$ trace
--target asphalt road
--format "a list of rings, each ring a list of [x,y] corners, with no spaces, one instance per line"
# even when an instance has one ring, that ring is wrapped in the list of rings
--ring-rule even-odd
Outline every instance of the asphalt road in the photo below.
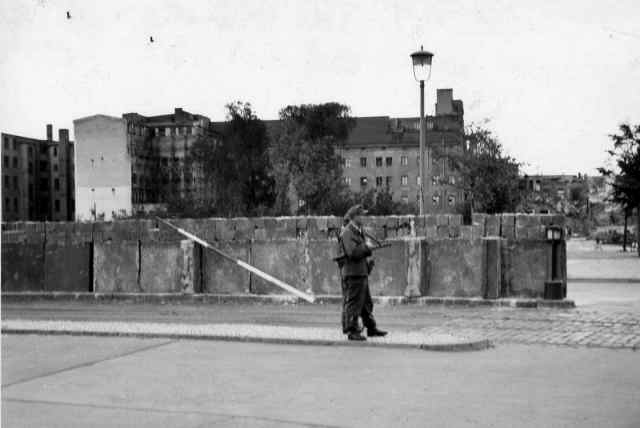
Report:
[[[411,426],[502,427],[637,427],[640,420],[640,354],[631,351],[541,346],[505,345],[486,351],[463,353],[442,353],[419,351],[229,343],[217,342],[54,336],[11,336],[2,337],[2,427],[146,427],[169,426],[193,427],[212,426],[303,427],[318,426],[371,427]]]

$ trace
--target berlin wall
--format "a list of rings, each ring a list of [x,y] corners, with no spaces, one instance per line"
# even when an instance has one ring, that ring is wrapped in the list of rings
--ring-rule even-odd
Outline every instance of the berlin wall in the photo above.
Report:
[[[2,291],[63,291],[115,293],[283,294],[281,290],[153,220],[123,220],[111,222],[79,223],[50,222],[44,223],[19,222],[2,224]],[[374,252],[375,266],[370,278],[371,294],[385,296],[485,297],[543,297],[546,281],[554,279],[566,282],[566,248],[564,237],[557,245],[554,259],[545,232],[548,226],[564,227],[564,217],[555,215],[504,214],[500,215],[473,214],[472,225],[463,225],[459,215],[364,217],[365,229],[377,238],[386,240],[391,246]],[[173,223],[211,243],[234,257],[241,259],[302,290],[320,295],[337,295],[341,293],[339,272],[334,261],[342,219],[337,217],[224,218],[176,219]]]

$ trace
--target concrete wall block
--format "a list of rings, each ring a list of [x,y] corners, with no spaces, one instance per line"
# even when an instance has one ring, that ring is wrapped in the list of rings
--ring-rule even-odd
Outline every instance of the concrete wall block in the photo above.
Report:
[[[44,247],[43,243],[30,243],[23,241],[15,243],[5,241],[5,236],[13,234],[25,236],[27,232],[21,231],[15,232],[2,232],[3,239],[1,249],[1,272],[2,282],[1,287],[2,291],[12,292],[23,291],[43,291],[45,288],[45,262]]]
[[[425,238],[429,240],[434,240],[438,238],[438,227],[434,225],[435,226],[427,226],[425,229]]]
[[[515,214],[501,214],[500,236],[504,238],[512,240],[516,238],[515,221]]]
[[[112,242],[127,241],[137,241],[140,236],[140,220],[119,220],[112,222],[98,222],[94,223],[93,233],[94,241],[101,242],[114,241]]]
[[[66,241],[48,241],[45,247],[44,268],[44,291],[89,292],[92,290],[91,276],[92,264],[92,246],[91,242],[73,242],[73,238]]]
[[[235,230],[233,222],[231,219],[214,219],[215,229],[215,240],[217,241],[226,242],[233,241],[235,234]]]
[[[408,240],[405,243],[406,247],[407,267],[407,286],[404,291],[403,295],[410,297],[421,296],[427,288],[427,283],[426,268],[423,262],[423,255],[427,253],[427,241],[423,238],[418,238],[414,239]]]
[[[111,240],[113,241],[97,241],[94,243],[93,260],[93,288],[94,292],[106,293],[119,292],[139,292],[143,291],[139,286],[138,281],[140,264],[139,263],[139,241],[120,240],[122,241]]]
[[[26,234],[23,230],[15,229],[9,230],[2,230],[2,244],[15,244],[26,243]]]
[[[433,214],[429,214],[424,216],[425,220],[425,227],[436,226],[438,225],[437,216],[438,215]]]
[[[461,227],[463,226],[457,225],[450,225],[449,228],[449,238],[456,239],[461,237]]]
[[[462,225],[460,229],[460,235],[461,239],[468,240],[474,239],[474,229],[473,231],[474,226],[470,225]]]
[[[71,238],[74,233],[74,222],[46,222],[45,227],[46,241],[49,243],[57,243],[61,245],[65,245],[66,243],[71,241]]]
[[[501,254],[502,259],[501,263],[502,279],[502,296],[507,297],[542,297],[544,294],[544,284],[547,279],[549,244],[545,242],[526,240],[520,241],[502,241]]]
[[[267,228],[267,232],[270,240],[293,239],[297,239],[296,221],[296,217],[281,217],[279,218],[275,218],[275,223],[273,223],[266,224]],[[269,228],[271,224],[274,224],[273,229]]]
[[[331,294],[341,294],[341,278],[337,263],[332,259],[338,255],[338,245],[337,241],[321,240],[316,241],[309,241],[307,248],[310,263],[309,280],[313,293],[322,295]]]
[[[440,225],[438,226],[437,227],[437,239],[448,239],[449,237],[449,226],[447,225]]]
[[[453,296],[458,297],[481,297],[483,293],[483,287],[485,247],[481,240],[470,241],[458,239],[456,240],[442,240],[429,242],[424,259],[427,272],[427,288],[423,294],[439,297]]]
[[[237,241],[249,241],[254,239],[254,230],[255,230],[253,222],[249,218],[243,217],[238,218],[234,218],[231,220],[232,222],[234,233],[233,239]]]
[[[436,217],[436,222],[437,226],[448,226],[449,222],[449,215],[447,214],[437,214]]]
[[[251,247],[251,256],[252,264],[259,269],[281,280],[290,285],[303,291],[310,290],[311,285],[310,278],[307,277],[307,267],[302,265],[307,262],[304,249],[306,242],[287,239],[280,239],[267,242],[254,242]],[[257,275],[251,274],[251,292],[257,294],[287,294],[287,292],[261,278]]]
[[[202,253],[202,289],[204,293],[223,294],[241,294],[250,292],[250,273],[233,262],[210,250],[205,249]],[[250,263],[251,244],[243,242],[224,241],[215,243],[217,248],[234,258]]]
[[[454,226],[458,226],[462,225],[462,215],[458,214],[450,214],[449,217],[449,225]]]
[[[404,295],[407,288],[407,250],[405,240],[399,240],[397,241],[386,241],[391,243],[391,247],[387,247],[374,252],[373,260],[375,261],[375,265],[369,277],[370,290],[372,295],[380,295],[399,296]]]
[[[501,238],[493,237],[488,238],[484,238],[485,252],[486,256],[485,263],[484,290],[484,298],[495,299],[501,297],[501,286],[502,276],[501,269],[502,265],[501,254]]]
[[[411,236],[414,237],[424,237],[425,235],[426,220],[424,215],[422,216],[414,216],[412,222],[412,232]]]
[[[483,226],[477,225],[479,226],[473,225],[471,227],[472,234],[472,238],[471,239],[475,240],[484,237],[484,232],[485,228]]]
[[[484,236],[500,236],[500,227],[501,219],[499,215],[487,215],[485,219],[485,231]]]

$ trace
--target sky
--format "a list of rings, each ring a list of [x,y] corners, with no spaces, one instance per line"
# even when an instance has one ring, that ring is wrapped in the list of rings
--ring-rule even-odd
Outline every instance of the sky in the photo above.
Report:
[[[225,104],[236,100],[249,101],[260,118],[273,120],[284,105],[336,101],[349,105],[353,116],[418,116],[420,91],[411,71],[410,53],[423,46],[434,54],[431,80],[426,83],[427,113],[433,114],[436,88],[453,88],[454,97],[464,102],[466,123],[478,123],[492,130],[509,154],[525,164],[526,173],[592,173],[607,160],[608,137],[622,121],[640,123],[640,3],[636,0],[594,1],[376,1],[197,1],[170,1],[8,0],[0,2],[0,131],[44,139],[46,122],[72,131],[74,119],[96,114],[120,116],[127,111],[150,115],[171,113],[176,106],[220,121],[225,119]]]

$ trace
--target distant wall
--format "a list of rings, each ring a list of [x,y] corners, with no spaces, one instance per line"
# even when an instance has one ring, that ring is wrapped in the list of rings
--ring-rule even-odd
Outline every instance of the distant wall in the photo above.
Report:
[[[282,294],[281,290],[153,220],[129,220],[112,222],[78,223],[4,223],[2,234],[2,291],[56,291],[214,293],[219,294]],[[392,245],[374,253],[376,265],[369,279],[373,295],[500,297],[523,296],[541,297],[552,270],[551,244],[545,240],[545,227],[552,225],[564,227],[563,216],[510,214],[496,215],[473,214],[473,225],[462,225],[460,215],[364,217],[365,229],[379,239],[386,239]],[[175,219],[175,224],[211,243],[234,257],[241,259],[302,290],[320,294],[340,294],[340,276],[333,258],[342,220],[336,217],[285,217],[281,218]],[[564,240],[558,244],[557,278],[566,282],[566,252]]]

